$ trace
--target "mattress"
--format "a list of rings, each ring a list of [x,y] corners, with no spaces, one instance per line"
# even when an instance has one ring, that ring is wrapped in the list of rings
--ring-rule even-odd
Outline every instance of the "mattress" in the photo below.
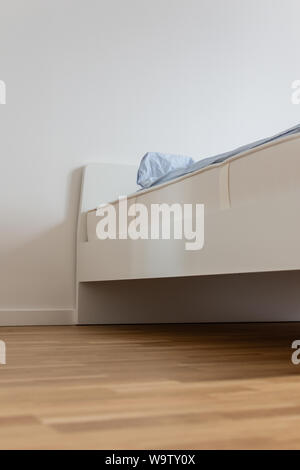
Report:
[[[191,158],[180,156],[165,155],[157,153],[149,153],[144,156],[139,167],[137,178],[137,184],[143,188],[147,188],[156,185],[175,179],[186,174],[192,173],[208,166],[223,162],[232,157],[243,153],[247,151],[292,135],[300,133],[300,124],[270,137],[259,140],[230,151],[207,158],[202,158],[199,162],[194,162]]]
[[[149,208],[151,204],[172,204],[176,203],[185,204],[204,204],[206,216],[229,208],[233,210],[237,209],[242,210],[251,204],[258,207],[264,205],[266,211],[268,207],[268,201],[272,201],[272,207],[279,198],[283,203],[285,195],[298,194],[300,186],[300,135],[296,133],[267,143],[259,147],[253,148],[242,153],[231,157],[220,163],[206,167],[168,182],[128,196],[128,206],[139,202]],[[99,220],[95,209],[87,213],[87,241],[97,241],[96,227]],[[117,213],[119,209],[119,201],[112,201]],[[293,200],[290,195],[288,201]]]

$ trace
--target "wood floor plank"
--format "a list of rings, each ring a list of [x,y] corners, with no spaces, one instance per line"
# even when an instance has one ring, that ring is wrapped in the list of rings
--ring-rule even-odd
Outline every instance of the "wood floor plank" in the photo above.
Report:
[[[147,449],[151,448],[162,449],[266,448],[277,449],[300,448],[299,428],[300,424],[300,367],[291,364],[292,341],[300,338],[300,324],[164,325],[121,326],[0,328],[0,339],[7,343],[7,365],[0,365],[0,449]]]

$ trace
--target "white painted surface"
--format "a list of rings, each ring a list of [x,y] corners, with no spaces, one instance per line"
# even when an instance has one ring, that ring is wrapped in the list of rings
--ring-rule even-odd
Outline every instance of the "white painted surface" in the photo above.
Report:
[[[136,163],[147,150],[154,150],[187,154],[196,158],[219,152],[287,128],[299,121],[299,107],[291,104],[291,83],[300,76],[298,56],[300,33],[299,24],[300,0],[151,0],[25,0],[0,0],[0,78],[7,84],[7,105],[0,105],[0,257],[0,308],[6,310],[33,309],[72,309],[75,301],[75,230],[80,181],[78,168],[90,161]]]

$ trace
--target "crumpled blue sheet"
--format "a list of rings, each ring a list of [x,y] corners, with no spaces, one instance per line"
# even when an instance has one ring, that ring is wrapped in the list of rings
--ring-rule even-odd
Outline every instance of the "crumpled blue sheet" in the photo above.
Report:
[[[184,171],[189,169],[195,162],[192,157],[188,157],[177,155],[165,154],[154,152],[148,152],[143,157],[139,167],[137,178],[137,184],[144,188],[150,187],[174,171]]]

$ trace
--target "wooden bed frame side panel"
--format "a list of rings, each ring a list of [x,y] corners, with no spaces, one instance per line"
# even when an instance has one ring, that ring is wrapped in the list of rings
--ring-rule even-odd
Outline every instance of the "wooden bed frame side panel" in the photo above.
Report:
[[[273,147],[281,173],[281,161],[289,157],[294,166],[285,175],[287,180],[282,188],[262,197],[246,200],[241,204],[231,203],[229,183],[231,176],[230,162],[214,166],[215,180],[220,193],[216,195],[219,209],[208,213],[206,221],[207,242],[203,250],[194,253],[184,251],[182,240],[146,240],[96,241],[87,243],[86,222],[87,211],[95,209],[99,204],[116,200],[119,195],[131,194],[136,191],[135,183],[137,167],[128,165],[95,164],[85,167],[78,221],[77,264],[77,323],[81,324],[190,322],[225,321],[300,321],[300,298],[299,294],[300,264],[299,236],[300,230],[300,185],[297,181],[300,168],[300,138],[294,138]],[[271,145],[255,151],[260,158],[266,149],[270,151]],[[236,192],[240,188],[233,185]]]

